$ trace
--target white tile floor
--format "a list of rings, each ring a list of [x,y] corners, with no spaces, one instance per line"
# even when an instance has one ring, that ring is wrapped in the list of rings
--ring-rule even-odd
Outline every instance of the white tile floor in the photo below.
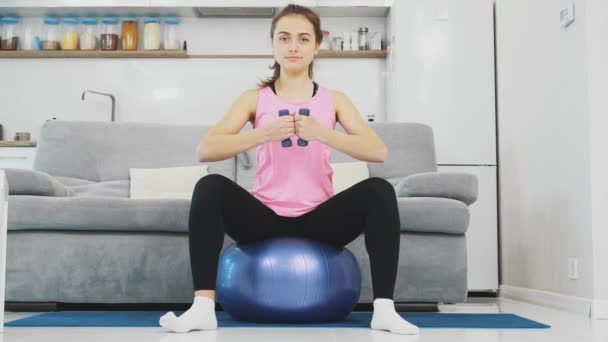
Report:
[[[368,329],[339,328],[333,329],[299,328],[222,328],[212,331],[195,331],[184,334],[169,333],[160,328],[33,328],[5,327],[4,333],[0,335],[0,341],[21,342],[25,341],[66,342],[128,341],[133,342],[141,341],[152,342],[195,342],[214,341],[230,342],[235,341],[296,342],[300,341],[329,342],[398,342],[416,341],[425,342],[429,341],[516,342],[528,341],[537,342],[560,342],[564,341],[585,342],[608,341],[608,320],[594,321],[585,316],[505,299],[492,299],[479,303],[471,303],[439,307],[442,312],[500,312],[516,314],[553,326],[549,329],[421,329],[421,334],[416,338]],[[4,317],[6,322],[31,315],[36,313],[27,313],[7,312]]]

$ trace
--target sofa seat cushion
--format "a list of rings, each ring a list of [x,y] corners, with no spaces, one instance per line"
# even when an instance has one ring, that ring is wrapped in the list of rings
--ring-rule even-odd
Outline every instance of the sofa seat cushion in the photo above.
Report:
[[[21,195],[9,195],[8,230],[27,230],[31,229],[54,230],[73,230],[148,231],[187,232],[190,200],[182,199],[138,199],[77,196],[79,197],[53,197]],[[465,204],[457,200],[437,198],[413,197],[409,198],[398,198],[398,203],[401,226],[401,231],[454,234],[464,234],[469,220],[469,211]]]
[[[126,198],[130,198],[130,180],[116,180],[96,182],[94,181],[82,180],[74,178],[65,179],[69,177],[56,177],[72,191],[75,197],[105,197]]]
[[[140,231],[168,231],[187,232],[188,217],[190,206],[190,200],[184,199],[138,199],[78,196],[79,197],[52,197],[21,195],[9,195],[8,230],[25,230],[32,229],[55,230],[85,230]]]

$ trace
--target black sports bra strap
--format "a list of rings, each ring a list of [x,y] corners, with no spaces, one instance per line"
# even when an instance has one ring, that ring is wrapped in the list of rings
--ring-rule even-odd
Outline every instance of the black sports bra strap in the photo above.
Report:
[[[317,83],[313,81],[313,98],[316,94],[318,89],[318,85]],[[275,94],[276,96],[276,92],[274,83],[271,83],[270,86],[272,90]]]

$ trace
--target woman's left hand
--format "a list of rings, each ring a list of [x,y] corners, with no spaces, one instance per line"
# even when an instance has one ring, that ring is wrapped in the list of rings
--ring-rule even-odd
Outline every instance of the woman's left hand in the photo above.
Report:
[[[312,117],[300,115],[296,113],[295,116],[295,134],[299,137],[305,140],[310,141],[319,141],[321,136],[325,132],[326,128],[313,118]]]

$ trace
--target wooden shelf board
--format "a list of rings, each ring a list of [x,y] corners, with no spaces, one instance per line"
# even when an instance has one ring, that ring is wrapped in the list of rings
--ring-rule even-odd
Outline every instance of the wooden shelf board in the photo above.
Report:
[[[0,58],[272,58],[273,56],[269,54],[189,54],[185,51],[103,51],[97,50],[95,51],[0,51]],[[368,50],[366,51],[321,51],[316,58],[386,58],[386,50]]]
[[[0,140],[0,147],[35,147],[37,142],[33,141],[16,141]]]
[[[187,58],[188,56],[185,51],[103,51],[99,50],[91,51],[66,51],[61,50],[57,51],[0,51],[0,58]]]

